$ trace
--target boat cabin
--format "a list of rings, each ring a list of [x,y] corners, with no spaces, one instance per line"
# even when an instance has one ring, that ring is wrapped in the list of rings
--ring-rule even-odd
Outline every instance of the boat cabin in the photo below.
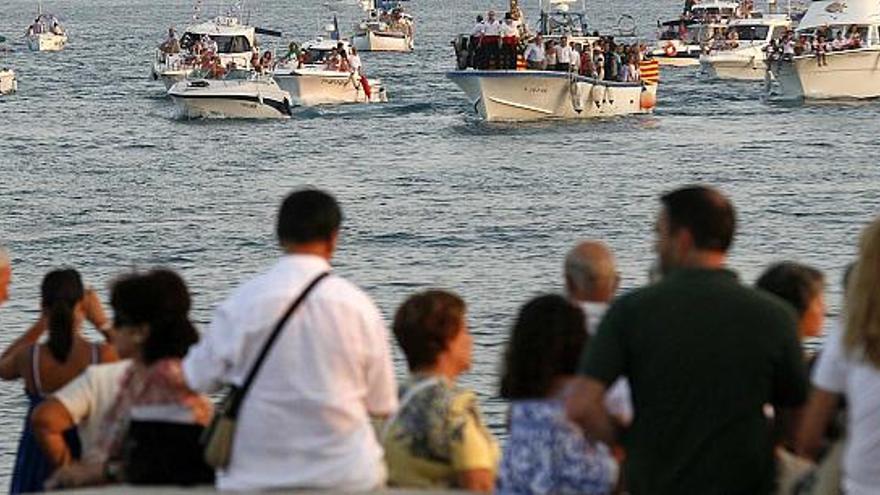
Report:
[[[577,11],[570,6],[579,0],[542,0],[541,5],[541,10],[536,31],[546,38],[566,36],[571,37],[585,37],[589,35],[587,16],[584,7]]]
[[[180,42],[181,49],[188,50],[205,35],[217,44],[217,54],[232,54],[251,53],[254,47],[255,28],[240,25],[237,18],[229,17],[219,17],[211,21],[189,26],[181,37]]]
[[[331,51],[337,48],[339,43],[342,43],[346,53],[351,53],[349,41],[330,39],[326,39],[321,37],[304,43],[302,47],[304,64],[313,65],[323,64]]]
[[[747,19],[739,19],[731,21],[727,28],[727,33],[736,32],[736,38],[740,44],[768,43],[772,40],[778,40],[783,38],[786,32],[790,30],[791,22],[787,16],[783,15],[762,16],[757,15]]]

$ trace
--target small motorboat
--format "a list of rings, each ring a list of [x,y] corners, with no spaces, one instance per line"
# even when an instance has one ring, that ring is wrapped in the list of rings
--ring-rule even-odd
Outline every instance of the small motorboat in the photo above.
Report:
[[[181,116],[188,118],[231,118],[254,119],[287,118],[291,116],[291,98],[289,93],[281,89],[271,76],[258,74],[248,71],[235,71],[222,79],[192,78],[181,81],[175,84],[168,90],[168,94],[176,104]]]
[[[710,0],[706,2],[696,3],[678,19],[657,23],[660,30],[657,43],[650,51],[651,55],[663,65],[679,67],[686,66],[695,66],[700,64],[699,58],[703,51],[703,46],[715,39],[724,36],[729,21],[735,18],[740,7],[738,2],[726,0]]]
[[[37,17],[27,30],[26,37],[29,49],[33,51],[61,51],[66,45],[68,41],[68,36],[59,21],[54,15],[42,13],[42,8],[40,7]]]
[[[6,68],[0,68],[0,95],[10,94],[17,91],[17,82],[15,73],[12,69]]]
[[[369,16],[356,26],[355,32],[351,39],[351,44],[361,51],[411,52],[414,47],[414,24],[412,16],[404,11],[403,0],[365,0],[364,6]]]
[[[811,2],[795,33],[797,39],[803,36],[810,41],[822,42],[825,46],[822,54],[811,50],[790,56],[778,55],[767,62],[767,88],[772,96],[784,99],[857,99],[880,98],[880,4],[875,0],[817,0]],[[845,45],[835,49],[831,41],[839,37],[846,38]]]
[[[727,40],[717,40],[708,52],[700,56],[701,71],[713,78],[746,81],[761,81],[765,80],[767,50],[773,40],[781,40],[792,25],[791,18],[785,14],[767,14],[753,13],[750,18],[731,20],[727,29]]]
[[[341,45],[343,50],[350,56],[352,52],[348,41],[318,38],[302,44],[303,54],[300,60],[293,59],[277,64],[272,74],[281,88],[289,92],[294,104],[306,106],[330,104],[388,102],[387,93],[380,79],[367,79],[362,68],[358,71],[338,70],[328,68],[326,62],[331,53]]]

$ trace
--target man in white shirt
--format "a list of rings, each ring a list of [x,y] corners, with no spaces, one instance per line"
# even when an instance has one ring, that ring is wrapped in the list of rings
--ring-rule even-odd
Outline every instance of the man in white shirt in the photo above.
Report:
[[[501,33],[502,25],[495,17],[495,12],[490,10],[487,14],[487,17],[480,40],[480,47],[485,56],[486,64],[484,68],[499,69],[501,64],[500,55]]]
[[[590,335],[594,336],[605,313],[618,288],[619,278],[614,257],[610,250],[604,243],[597,241],[583,241],[570,250],[565,259],[564,268],[565,285],[570,300],[581,307],[587,317],[587,328]],[[619,378],[606,393],[605,400],[606,409],[620,420],[623,425],[631,424],[633,413],[629,385],[625,378]]]
[[[542,70],[546,68],[546,60],[543,36],[539,32],[527,46],[524,55],[528,69],[535,70]]]
[[[511,13],[506,13],[504,22],[501,26],[502,50],[502,62],[500,68],[505,69],[516,69],[516,52],[519,40],[519,31],[515,23]]]
[[[573,51],[569,43],[567,36],[562,36],[559,46],[557,48],[557,65],[556,70],[566,72],[570,71],[573,55]]]
[[[244,399],[239,415],[229,467],[218,472],[217,483],[220,490],[245,491],[306,488],[364,491],[383,486],[386,476],[382,450],[369,420],[389,415],[397,409],[397,395],[388,342],[388,331],[375,305],[365,293],[343,278],[332,275],[320,281],[287,322]],[[328,270],[336,248],[342,214],[334,198],[319,190],[308,189],[290,193],[281,206],[276,230],[284,255],[271,268],[234,291],[217,309],[207,334],[186,356],[183,365],[186,382],[192,389],[213,394],[225,383],[241,384],[278,320],[309,283]]]

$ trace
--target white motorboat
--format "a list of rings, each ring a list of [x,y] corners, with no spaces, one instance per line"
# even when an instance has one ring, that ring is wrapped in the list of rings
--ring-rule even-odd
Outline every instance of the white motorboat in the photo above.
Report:
[[[168,90],[168,94],[178,107],[181,116],[189,118],[231,118],[254,119],[287,118],[291,116],[291,99],[289,93],[281,89],[270,76],[259,75],[246,71],[237,71],[222,79],[186,79],[175,84]]]
[[[834,39],[838,33],[858,33],[858,41],[841,50],[830,49],[824,54],[810,52],[768,61],[768,87],[774,95],[787,99],[859,99],[880,97],[880,5],[877,0],[816,0],[811,3],[796,32],[797,36],[805,35],[810,40],[822,38],[827,41]],[[775,88],[769,81],[772,77],[776,82]]]
[[[364,5],[369,16],[358,24],[351,39],[352,45],[359,51],[411,52],[414,47],[414,24],[412,16],[404,11],[402,0],[365,0]]]
[[[30,50],[35,51],[61,51],[66,45],[68,41],[68,37],[59,21],[54,15],[42,13],[41,7],[38,15],[32,24],[28,27],[26,35],[27,44]]]
[[[724,36],[729,21],[735,18],[740,5],[735,1],[721,0],[712,0],[704,3],[699,3],[695,5],[678,19],[657,23],[660,30],[657,43],[650,51],[651,55],[663,65],[683,67],[700,65],[699,58],[703,51],[703,46],[713,40]]]
[[[165,41],[156,52],[156,56],[151,69],[153,79],[161,79],[167,88],[184,79],[192,72],[200,67],[200,54],[195,52],[207,50],[219,57],[221,65],[228,67],[232,62],[239,69],[251,69],[251,59],[255,49],[255,36],[258,32],[262,34],[281,35],[279,33],[242,24],[238,17],[230,16],[219,16],[210,21],[189,25],[176,43],[173,37]],[[217,45],[206,48],[205,44]]]
[[[603,81],[563,72],[531,70],[456,70],[446,75],[465,92],[471,104],[481,117],[488,121],[527,121],[551,118],[566,119],[588,118],[650,113],[656,104],[657,85]]]
[[[379,79],[368,79],[364,76],[363,67],[359,72],[332,70],[326,66],[325,61],[329,54],[341,44],[346,53],[351,54],[349,42],[319,38],[303,44],[303,61],[292,60],[277,64],[272,74],[281,88],[289,92],[294,104],[308,106],[327,104],[380,102],[387,102],[387,92]]]
[[[728,40],[718,40],[708,53],[701,54],[700,59],[701,70],[712,78],[748,81],[764,81],[766,71],[767,49],[772,40],[780,40],[791,27],[793,23],[787,14],[755,14],[751,18],[731,20],[727,28]]]
[[[0,95],[10,94],[17,91],[17,82],[15,73],[12,69],[6,68],[0,68]]]

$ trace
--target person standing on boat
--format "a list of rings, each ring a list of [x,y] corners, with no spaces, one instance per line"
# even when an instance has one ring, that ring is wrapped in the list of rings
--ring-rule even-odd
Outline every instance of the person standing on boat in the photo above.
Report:
[[[486,59],[485,62],[486,66],[481,68],[495,69],[499,68],[499,60],[501,37],[501,31],[502,25],[495,17],[495,11],[489,11],[487,17],[480,40],[480,46],[484,51]]]
[[[544,70],[546,67],[546,60],[544,42],[543,36],[539,33],[538,33],[527,46],[524,55],[528,70]]]
[[[562,36],[559,44],[556,49],[556,71],[567,72],[571,69],[571,64],[573,55],[573,51],[569,43],[567,36]]]
[[[516,69],[516,53],[519,40],[519,31],[512,16],[509,12],[505,14],[505,20],[501,27],[501,38],[502,42],[501,49],[501,58],[502,60],[500,68],[505,69]]]
[[[483,35],[485,27],[484,19],[482,15],[477,15],[475,24],[471,32],[469,40],[468,51],[469,53],[467,66],[479,69],[484,67],[485,51],[481,45],[481,39]]]
[[[353,76],[358,79],[363,90],[366,98],[369,102],[371,98],[371,88],[361,60],[355,47],[351,45],[350,49],[350,53],[348,56],[348,61],[350,70]]]

